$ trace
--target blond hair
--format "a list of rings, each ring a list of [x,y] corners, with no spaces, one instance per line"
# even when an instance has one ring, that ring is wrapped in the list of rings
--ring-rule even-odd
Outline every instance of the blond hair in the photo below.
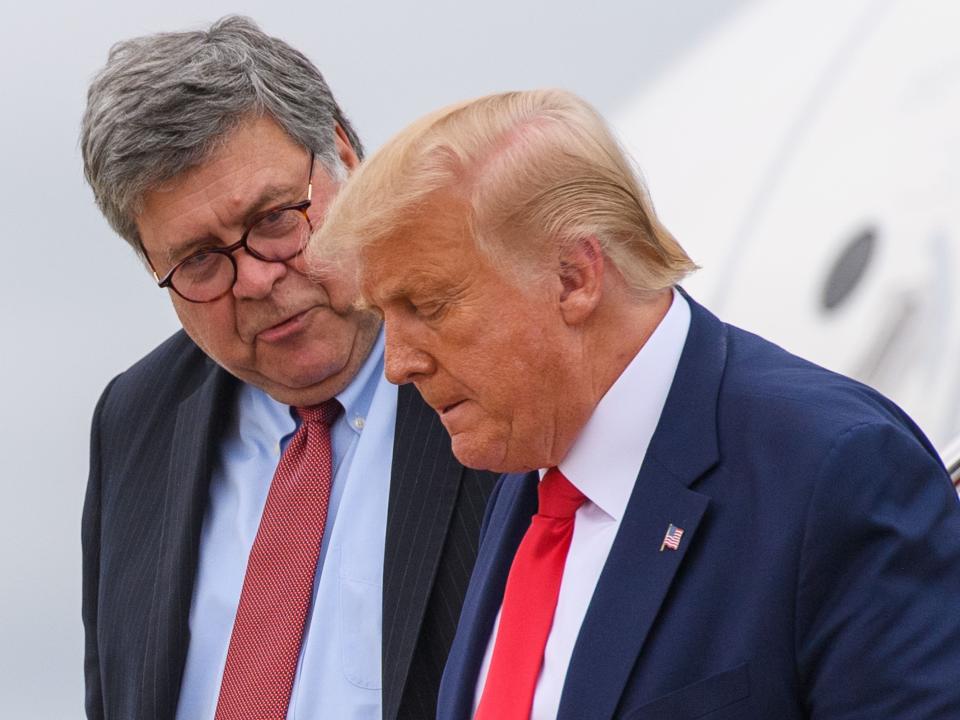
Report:
[[[668,288],[697,267],[658,219],[643,185],[601,116],[587,103],[571,93],[554,89],[495,94],[450,106],[422,118],[392,138],[355,173],[330,208],[325,223],[312,240],[307,257],[315,263],[396,237],[435,209],[430,201],[439,196],[452,197],[468,209],[466,223],[481,250],[503,262],[505,254],[533,258],[543,255],[543,243],[552,242],[562,253],[563,245],[593,236],[632,290],[642,293]]]

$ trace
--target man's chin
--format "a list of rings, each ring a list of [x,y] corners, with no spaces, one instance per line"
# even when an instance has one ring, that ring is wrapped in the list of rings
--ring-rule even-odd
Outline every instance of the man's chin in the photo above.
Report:
[[[343,365],[337,367],[327,368],[328,372],[318,373],[316,366],[300,373],[286,373],[282,375],[276,374],[248,380],[250,383],[258,386],[274,399],[284,404],[301,407],[315,405],[329,399],[342,391],[351,380],[350,374]]]
[[[318,325],[299,335],[291,342],[280,345],[257,347],[253,371],[244,380],[259,387],[281,403],[298,406],[311,406],[327,400],[341,392],[352,380],[369,354],[375,340],[379,324],[374,322],[359,328],[342,326],[324,327]]]
[[[461,432],[452,436],[452,450],[454,455],[459,462],[467,467],[479,470],[486,470],[499,473],[510,472],[520,469],[511,467],[511,463],[507,460],[504,443],[493,440],[485,440],[467,432]]]

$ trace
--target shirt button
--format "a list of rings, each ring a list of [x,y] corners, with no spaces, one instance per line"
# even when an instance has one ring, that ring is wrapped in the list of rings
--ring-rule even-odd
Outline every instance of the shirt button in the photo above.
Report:
[[[358,415],[354,418],[353,422],[354,426],[357,430],[363,430],[365,423],[364,417]]]

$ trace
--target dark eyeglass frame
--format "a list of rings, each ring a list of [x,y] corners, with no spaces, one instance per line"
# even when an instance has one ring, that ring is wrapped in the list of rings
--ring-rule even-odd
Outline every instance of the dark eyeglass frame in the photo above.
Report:
[[[296,211],[302,214],[312,234],[313,227],[307,211],[312,204],[312,179],[315,161],[315,152],[311,151],[306,199],[298,202],[271,207],[255,214],[246,224],[243,233],[238,241],[228,246],[205,249],[191,254],[179,261],[161,278],[144,250],[144,254],[159,288],[169,288],[186,301],[201,304],[216,301],[230,292],[235,284],[238,276],[238,267],[233,253],[242,248],[253,257],[264,262],[288,262],[302,253],[304,249],[303,246],[287,258],[268,258],[247,245],[249,233],[258,223],[272,214],[287,211]],[[228,287],[220,294],[207,300],[197,300],[184,296],[175,286],[172,281],[173,276],[180,267],[201,255],[222,254],[229,259],[233,268],[233,279]]]

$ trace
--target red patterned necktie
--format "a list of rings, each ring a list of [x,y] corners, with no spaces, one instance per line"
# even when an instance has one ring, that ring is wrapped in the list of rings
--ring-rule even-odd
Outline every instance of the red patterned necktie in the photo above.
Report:
[[[474,720],[527,720],[531,712],[535,690],[542,665],[546,642],[551,630],[566,558],[573,534],[575,512],[587,498],[556,468],[550,468],[538,486],[539,507],[516,553],[508,576],[492,658],[477,711]]]
[[[282,720],[286,717],[307,614],[312,595],[315,572],[325,525],[332,484],[332,452],[329,427],[342,408],[335,399],[317,406],[296,409],[302,421],[282,455],[271,485],[250,555],[231,637],[215,716],[216,720]]]

